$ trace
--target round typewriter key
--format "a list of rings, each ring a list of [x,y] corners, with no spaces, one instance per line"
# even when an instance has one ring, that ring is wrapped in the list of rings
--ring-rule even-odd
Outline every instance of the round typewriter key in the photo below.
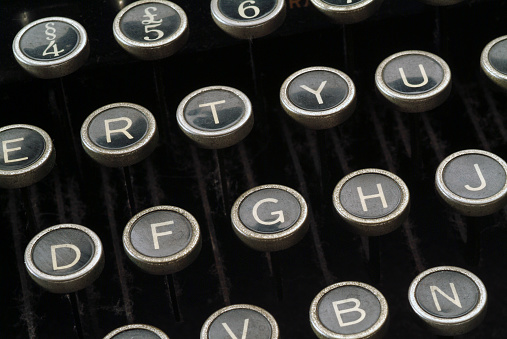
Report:
[[[504,89],[507,89],[507,36],[502,36],[488,43],[484,49],[481,56],[481,67],[484,73],[496,84]]]
[[[46,229],[35,236],[28,245],[25,252],[25,264],[29,274],[35,282],[45,289],[55,293],[68,293],[77,291],[86,287],[98,278],[104,266],[104,257],[102,245],[97,235],[86,227],[74,224],[61,224]]]
[[[125,50],[139,59],[150,60],[162,59],[175,53],[182,48],[188,39],[188,21],[185,13],[182,8],[171,2],[163,0],[143,0],[132,3],[120,11],[115,18],[113,25],[113,32],[116,40]]]
[[[386,299],[378,290],[371,286],[360,282],[341,282],[327,287],[318,294],[312,302],[310,309],[310,320],[312,328],[318,338],[333,339],[350,339],[373,338],[381,338],[385,335],[388,325],[388,307]]]
[[[0,143],[1,147],[0,158],[0,187],[5,188],[19,188],[29,186],[43,179],[53,168],[55,161],[55,151],[50,137],[46,132],[39,128],[34,126],[21,124],[7,126],[0,128]]]
[[[200,338],[205,339],[245,338],[268,339],[278,339],[280,338],[278,325],[274,317],[265,310],[256,306],[244,304],[239,304],[226,307],[219,310],[210,316],[206,321],[201,329]]]
[[[77,22],[68,18],[58,17],[49,17],[35,21],[21,29],[16,36],[13,42],[13,53],[18,63],[28,72],[37,77],[46,79],[51,78],[63,77],[79,69],[87,60],[89,53],[89,45],[86,30]]]
[[[100,164],[111,167],[119,167],[128,166],[137,163],[149,156],[157,145],[158,139],[158,133],[156,123],[152,114],[145,108],[139,105],[128,103],[116,103],[101,107],[92,113],[84,122],[81,129],[81,141],[86,153]]]
[[[285,1],[281,0],[211,0],[211,8],[212,18],[219,27],[227,33],[234,37],[242,39],[248,39],[261,37],[271,33],[281,26],[285,19],[286,13]]]
[[[351,79],[344,73],[338,70],[327,67],[309,67],[294,73],[285,80],[280,91],[280,99],[283,109],[294,119],[307,127],[314,129],[325,129],[337,126],[349,118],[355,109],[356,103],[356,92],[355,87]]]
[[[151,274],[170,274],[179,271],[187,266],[195,260],[201,249],[201,237],[198,223],[190,213],[180,208],[169,206],[157,206],[145,210],[137,214],[128,222],[123,234],[123,246],[129,258],[142,269]]]
[[[306,233],[308,229],[307,218],[308,210],[307,205],[304,199],[299,193],[292,189],[281,185],[263,185],[251,189],[244,193],[237,199],[232,208],[231,215],[233,230],[243,242],[252,248],[261,251],[276,251],[288,248],[300,241]]]
[[[435,55],[427,52],[411,50],[394,54],[383,61],[376,70],[375,80],[378,91],[392,104],[400,111],[404,112],[415,113],[424,112],[434,109],[446,100],[450,93],[451,87],[451,73],[446,61]]]
[[[359,234],[369,236],[376,236],[386,234],[399,227],[403,221],[407,218],[409,210],[409,193],[408,188],[404,182],[397,176],[387,171],[379,169],[363,169],[349,174],[339,181],[333,192],[333,203],[336,210],[340,216],[350,225],[352,230]]]
[[[167,335],[159,329],[153,326],[142,324],[131,324],[116,329],[105,336],[104,339],[152,339],[170,339]]]
[[[359,22],[364,20],[373,15],[382,4],[383,0],[311,0],[312,4],[323,13],[338,23],[347,24]]]
[[[491,214],[504,207],[507,203],[507,165],[505,161],[499,157],[489,152],[480,150],[465,150],[452,154],[442,161],[437,170],[435,180],[436,189],[440,196],[451,206],[464,215],[473,216],[483,216]]]
[[[177,120],[180,128],[186,135],[200,146],[204,148],[213,149],[218,149],[228,147],[237,143],[246,137],[253,127],[253,118],[251,102],[245,94],[233,88],[222,86],[213,86],[203,88],[193,92],[183,99],[177,110]]]
[[[424,271],[415,278],[409,287],[409,301],[412,308],[415,312],[428,326],[431,332],[439,335],[452,336],[466,333],[477,327],[485,316],[487,303],[487,293],[484,285],[480,279],[469,271],[457,267],[447,266],[441,266]]]

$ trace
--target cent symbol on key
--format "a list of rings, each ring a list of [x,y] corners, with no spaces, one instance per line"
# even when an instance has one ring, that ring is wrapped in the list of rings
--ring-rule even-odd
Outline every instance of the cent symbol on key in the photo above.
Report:
[[[286,14],[286,8],[285,1],[281,0],[211,0],[211,11],[212,17],[216,24],[224,31],[234,37],[242,39],[248,39],[261,37],[271,33],[281,26],[284,21]]]
[[[237,304],[220,309],[209,317],[203,325],[200,335],[201,339],[265,339],[280,339],[278,324],[272,315],[265,310],[256,306],[244,304]]]
[[[356,106],[356,92],[354,84],[350,78],[344,73],[338,70],[327,67],[309,67],[296,72],[287,78],[282,85],[280,91],[280,101],[283,108],[293,119],[306,126],[313,129],[325,129],[334,127],[340,124],[350,117],[354,111]]]
[[[0,128],[0,187],[7,188],[19,188],[29,186],[41,180],[50,172],[54,165],[55,161],[55,151],[50,137],[44,130],[31,125],[18,124],[7,126]]]
[[[18,32],[13,42],[13,49],[14,55],[18,63],[28,72],[37,77],[44,79],[62,77],[75,71],[85,63],[89,54],[89,45],[86,31],[79,23],[71,19],[60,17],[48,17],[33,22],[26,26]]]
[[[231,211],[231,218],[234,231],[244,243],[254,249],[262,251],[276,251],[285,249],[290,247],[297,243],[306,233],[308,229],[307,219],[308,209],[307,205],[303,197],[296,191],[288,187],[280,185],[263,185],[250,189],[239,197],[234,204]]]
[[[390,172],[379,169],[363,169],[349,174],[339,181],[333,192],[333,203],[336,210],[340,216],[344,219],[354,232],[362,235],[375,236],[386,234],[392,231],[401,225],[408,215],[409,209],[409,193],[408,188],[404,182],[397,176]]]
[[[201,237],[198,223],[192,215],[181,208],[170,206],[157,206],[142,211],[134,216],[128,223],[124,230],[123,237],[123,246],[128,256],[135,264],[148,273],[161,275],[174,273],[186,267],[195,260],[201,249]]]
[[[312,4],[320,11],[336,22],[342,24],[349,24],[362,21],[373,15],[382,4],[383,0],[311,0]]]
[[[253,116],[251,103],[247,96],[240,91],[231,87],[221,86],[209,86],[193,92],[184,98],[177,109],[177,120],[180,128],[187,136],[201,147],[211,149],[218,149],[231,146],[239,142],[249,134],[253,126]]]
[[[470,216],[483,216],[491,214],[504,207],[507,203],[507,165],[504,160],[492,153],[481,150],[465,150],[452,154],[442,161],[437,170],[435,180],[435,185],[438,193],[449,205],[465,215]]]
[[[387,331],[388,323],[388,307],[386,299],[378,290],[371,286],[363,283],[349,281],[339,283],[329,286],[320,292],[314,299],[311,304],[310,311],[310,320],[313,331],[320,338],[326,339],[341,338],[382,338]]]
[[[171,2],[163,0],[142,0],[133,3],[127,6],[118,13],[113,24],[113,32],[116,40],[125,50],[138,58],[146,60],[152,60],[161,59],[169,56],[181,49],[188,39],[188,20],[185,13],[181,7]]]
[[[376,86],[381,95],[397,109],[402,112],[416,113],[425,112],[437,107],[446,100],[450,93],[451,87],[451,73],[449,67],[445,61],[439,57],[431,53],[420,51],[411,50],[397,53],[387,58],[378,66],[375,77]]]
[[[431,332],[441,335],[453,336],[463,334],[470,331],[480,324],[486,313],[487,293],[484,285],[478,277],[464,269],[451,266],[441,266],[424,271],[415,278],[409,287],[409,301],[412,308],[415,312],[426,324]]]

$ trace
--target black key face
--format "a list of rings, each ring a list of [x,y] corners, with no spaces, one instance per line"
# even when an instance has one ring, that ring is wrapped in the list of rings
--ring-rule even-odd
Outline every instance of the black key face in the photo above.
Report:
[[[115,107],[106,110],[97,115],[91,122],[88,129],[88,135],[91,141],[98,146],[107,149],[122,149],[134,145],[144,137],[148,131],[148,120],[142,112],[130,107]]]
[[[499,72],[507,75],[507,39],[495,43],[489,52],[489,60],[492,66]]]
[[[53,276],[63,276],[72,274],[86,267],[94,255],[95,251],[94,243],[88,234],[82,231],[75,229],[64,229],[66,228],[52,231],[46,234],[38,240],[33,248],[32,255],[32,259],[35,265],[40,271]]]
[[[299,220],[301,213],[301,207],[297,199],[288,192],[283,190],[282,189],[264,189],[254,192],[243,200],[239,208],[239,218],[244,225],[251,230],[260,233],[276,233],[281,232],[291,227]]]
[[[341,77],[334,73],[326,71],[314,71],[307,72],[298,76],[290,83],[287,91],[289,99],[293,104],[302,109],[310,111],[322,111],[330,109],[339,105],[347,97],[349,90],[347,82]]]
[[[443,173],[443,181],[450,191],[459,196],[470,199],[482,199],[490,197],[501,191],[505,185],[506,181],[506,174],[504,168],[495,160],[487,156],[479,154],[466,154],[452,159],[445,167]]]
[[[377,297],[368,290],[358,286],[340,286],[326,293],[319,302],[317,310],[318,317],[321,323],[329,330],[335,333],[346,335],[359,333],[369,329],[379,320],[381,313],[381,305]]]
[[[275,0],[218,0],[218,6],[221,12],[226,16],[234,20],[243,21],[257,20],[264,17],[270,13],[275,9],[277,1]]]
[[[347,212],[359,218],[373,219],[385,217],[394,211],[400,204],[402,196],[402,192],[398,184],[392,179],[384,175],[375,173],[367,173],[359,175],[353,177],[344,184],[340,192],[340,202]]]
[[[124,14],[120,22],[120,29],[127,37],[138,42],[148,43],[149,42],[155,42],[169,37],[177,31],[181,23],[181,19],[178,13],[172,8],[162,3],[151,3],[141,4],[130,9]]]
[[[233,309],[219,315],[211,324],[208,331],[208,339],[244,338],[246,333],[246,338],[265,339],[272,339],[272,329],[269,321],[260,313],[250,309],[245,309],[239,308],[237,309]]]
[[[245,105],[241,98],[231,92],[223,90],[212,90],[203,92],[190,99],[184,109],[184,119],[194,128],[204,131],[216,131],[228,128],[239,122],[245,113]]]
[[[416,301],[423,310],[434,316],[444,318],[456,318],[467,314],[474,309],[478,302],[479,298],[479,289],[472,279],[461,273],[453,271],[439,271],[430,274],[423,278],[416,287],[415,293]]]
[[[80,38],[77,30],[68,23],[57,21],[50,21],[48,22],[43,22],[32,27],[20,38],[20,45],[21,51],[29,58],[37,60],[56,60],[64,57],[74,50],[78,45],[80,41]]]
[[[134,224],[130,233],[131,242],[135,249],[144,255],[151,257],[165,257],[173,255],[181,251],[187,247],[191,239],[192,233],[192,228],[190,222],[181,214],[171,211],[155,211],[144,215]]]
[[[12,128],[4,131],[0,133],[0,170],[7,171],[17,170],[25,168],[36,162],[43,154],[46,147],[45,141],[42,135],[32,129],[22,128]]]
[[[160,339],[160,336],[159,336],[155,333],[146,329],[129,329],[124,331],[123,331],[113,336],[111,339]]]
[[[353,5],[364,1],[366,0],[322,0],[326,3],[333,5],[344,6],[349,5]]]
[[[444,79],[444,70],[438,62],[428,56],[420,55],[402,55],[391,60],[385,67],[382,74],[383,79],[389,88],[397,92],[404,94],[419,94],[427,92],[438,86]]]

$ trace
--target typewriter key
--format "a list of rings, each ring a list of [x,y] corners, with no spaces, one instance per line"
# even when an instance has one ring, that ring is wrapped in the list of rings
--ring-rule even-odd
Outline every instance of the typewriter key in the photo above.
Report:
[[[170,339],[167,335],[159,329],[153,326],[142,324],[131,324],[116,329],[105,336],[104,339],[130,339],[134,338],[145,339]]]
[[[128,256],[135,264],[148,273],[161,275],[174,273],[183,269],[195,260],[201,249],[201,237],[198,223],[190,213],[180,208],[169,206],[157,206],[145,210],[135,215],[128,223],[124,230],[123,237],[123,246]]]
[[[316,129],[325,129],[337,126],[349,118],[355,109],[356,103],[356,92],[354,84],[350,78],[344,73],[338,70],[327,67],[309,67],[296,72],[287,78],[282,85],[280,92],[280,99],[283,109],[295,120],[309,128]]]
[[[478,277],[465,269],[449,266],[441,266],[424,271],[415,278],[410,286],[408,295],[410,304],[415,313],[422,319],[432,333],[448,336],[460,335],[468,332],[477,327],[485,316],[487,303],[487,293],[484,285]]]
[[[171,2],[163,0],[143,0],[132,3],[120,11],[115,18],[113,25],[113,32],[116,40],[125,50],[139,59],[150,60],[155,60],[167,57],[177,52],[186,42],[188,38],[188,21],[185,13],[182,8]]]
[[[303,197],[296,191],[288,187],[280,185],[263,185],[251,189],[240,196],[233,205],[231,213],[231,218],[234,231],[241,240],[247,245],[254,249],[261,251],[278,251],[291,247],[302,239],[308,230],[307,216],[308,212],[308,207]]]
[[[184,98],[178,107],[177,112],[177,120],[180,128],[187,136],[201,147],[211,149],[217,149],[229,147],[237,143],[246,137],[253,127],[253,118],[251,102],[245,94],[233,88],[222,86],[213,86],[203,88],[193,92]]]
[[[388,325],[388,305],[386,300],[382,294],[372,286],[359,282],[341,282],[327,287],[320,292],[314,299],[311,304],[310,311],[310,322],[313,330],[318,338],[329,339],[341,339],[382,338],[387,331]]]
[[[451,86],[451,72],[446,62],[438,56],[427,52],[419,51],[404,51],[393,55],[384,60],[379,66],[376,71],[375,80],[378,91],[398,110],[402,112],[416,113],[425,112],[434,109],[445,101],[450,94]]]
[[[278,325],[274,317],[265,310],[256,306],[244,304],[237,304],[220,309],[209,317],[204,324],[201,330],[200,337],[202,339],[244,338],[269,339],[278,339],[280,338]]]
[[[435,180],[436,189],[440,196],[451,206],[461,213],[468,216],[485,216],[493,213],[505,206],[507,202],[507,165],[505,161],[499,157],[489,152],[480,150],[465,150],[452,154],[442,161],[437,170]]]
[[[55,151],[50,137],[46,132],[39,128],[31,125],[16,124],[0,128],[0,142],[1,146],[0,159],[0,187],[5,188],[20,188],[29,186],[39,181],[47,175],[53,168],[55,161]]]
[[[92,158],[100,164],[111,167],[119,167],[128,166],[139,162],[149,156],[157,145],[158,139],[158,133],[156,123],[152,114],[145,107],[130,103],[116,103],[101,107],[92,113],[84,122],[81,128],[81,141],[85,151]]]
[[[312,3],[316,8],[336,22],[342,24],[349,24],[362,21],[373,15],[383,2],[383,0],[311,0]]]
[[[349,174],[339,181],[333,192],[333,203],[335,208],[338,213],[347,223],[355,233],[368,236],[377,236],[389,233],[399,227],[403,221],[407,218],[409,211],[409,193],[408,188],[404,182],[397,176],[387,171],[379,169],[363,169]]]
[[[25,264],[28,272],[34,281],[42,287],[54,293],[68,293],[77,291],[86,287],[98,278],[104,266],[104,256],[101,241],[95,233],[86,227],[74,224],[60,224],[46,229],[35,236],[28,245],[25,252]]]
[[[212,17],[216,24],[224,31],[234,37],[241,39],[248,39],[261,37],[270,34],[282,25],[285,19],[286,13],[285,1],[280,0],[211,0],[211,11]]]
[[[507,36],[502,36],[488,43],[484,49],[481,56],[481,67],[484,73],[496,84],[504,89],[507,89]]]
[[[86,30],[77,22],[68,18],[58,17],[48,17],[33,22],[26,26],[17,33],[13,42],[13,53],[18,63],[27,71],[36,77],[47,79],[62,77],[74,72],[82,66],[88,58],[89,54],[89,45]]]

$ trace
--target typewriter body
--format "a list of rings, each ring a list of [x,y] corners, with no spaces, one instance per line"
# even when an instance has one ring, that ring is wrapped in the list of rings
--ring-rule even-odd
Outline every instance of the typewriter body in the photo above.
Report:
[[[345,26],[332,23],[306,0],[287,0],[286,22],[272,35],[251,41],[232,38],[219,29],[211,18],[209,1],[176,1],[188,14],[190,33],[188,43],[179,53],[160,61],[140,61],[127,54],[114,40],[111,26],[116,14],[125,4],[122,0],[5,2],[0,8],[2,35],[0,39],[0,74],[1,126],[24,123],[41,127],[53,138],[57,154],[56,166],[44,180],[21,191],[2,189],[0,195],[2,221],[0,254],[3,259],[1,284],[0,337],[10,338],[101,338],[114,329],[132,322],[154,325],[173,338],[197,338],[204,322],[215,311],[229,304],[252,304],[268,310],[278,322],[282,339],[314,338],[308,315],[311,300],[326,286],[341,281],[359,281],[371,284],[383,293],[389,305],[390,325],[387,338],[432,338],[411,310],[407,296],[409,284],[419,272],[434,266],[451,265],[469,269],[482,279],[488,291],[488,314],[480,326],[462,338],[507,338],[505,321],[507,288],[506,209],[475,221],[480,224],[478,235],[467,232],[467,220],[439,200],[434,188],[435,170],[446,155],[465,149],[483,149],[507,158],[507,96],[482,76],[478,60],[486,43],[506,33],[507,2],[500,0],[473,0],[439,9],[413,0],[385,0],[376,14],[363,22]],[[372,282],[366,262],[365,239],[348,231],[333,209],[330,192],[344,175],[363,168],[386,168],[406,181],[411,194],[411,210],[408,220],[399,229],[380,238],[380,281]],[[94,284],[74,295],[48,293],[35,284],[26,273],[23,256],[26,245],[38,231],[60,223],[77,223],[97,232],[105,249],[105,268]],[[169,288],[168,277],[145,274],[129,261],[120,242],[123,229],[133,214],[156,205],[173,205],[191,212],[199,223],[203,237],[202,251],[194,263],[173,275],[174,289]],[[283,184],[300,192],[308,202],[310,230],[300,243],[286,250],[269,254],[248,248],[236,236],[231,228],[230,209],[235,199],[250,188],[263,184]],[[125,178],[123,169],[102,167],[87,156],[80,145],[79,130],[86,117],[97,108],[116,102],[130,102],[145,106],[155,115],[160,132],[159,145],[151,156],[129,168],[131,178]],[[412,115],[394,111],[375,92],[374,74],[379,63],[391,54],[406,50],[424,50],[441,56],[450,66],[454,85],[448,101],[430,112]],[[241,143],[219,151],[198,148],[177,128],[176,107],[185,96],[198,88],[214,85],[231,86],[244,92],[252,101],[255,123],[252,131]],[[326,131],[312,131],[294,122],[283,112],[279,100],[280,85],[292,73],[309,66],[329,66],[346,72],[356,84],[358,105],[354,114],[340,126]],[[87,29],[91,51],[87,64],[74,73],[61,79],[46,80],[33,78],[19,67],[12,54],[12,41],[16,33],[27,23],[48,16],[65,16],[80,22]],[[475,264],[469,260],[468,236],[480,237]],[[135,211],[130,210],[124,180],[132,180]],[[320,189],[320,177],[325,177],[324,186]],[[412,149],[418,140],[418,152]]]

